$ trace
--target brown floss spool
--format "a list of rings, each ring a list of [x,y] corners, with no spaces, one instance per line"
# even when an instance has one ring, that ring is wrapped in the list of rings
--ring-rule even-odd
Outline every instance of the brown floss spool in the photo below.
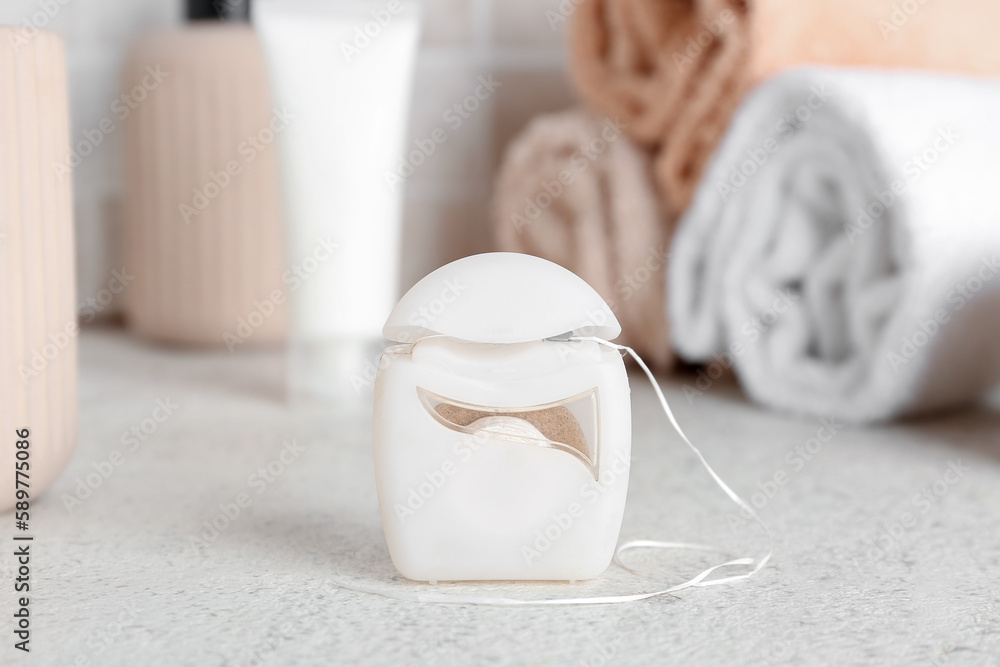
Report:
[[[484,417],[499,416],[521,419],[529,423],[549,440],[570,446],[585,455],[589,455],[588,448],[582,428],[572,412],[563,406],[558,406],[535,411],[503,413],[479,411],[440,402],[435,408],[436,413],[450,423],[465,427]]]

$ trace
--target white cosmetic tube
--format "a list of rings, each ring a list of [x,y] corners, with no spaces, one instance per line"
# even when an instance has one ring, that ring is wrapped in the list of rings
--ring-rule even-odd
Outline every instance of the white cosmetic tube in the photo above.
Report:
[[[381,326],[398,298],[402,199],[402,185],[389,182],[405,142],[413,71],[420,30],[422,4],[414,0],[258,0],[252,7],[252,20],[262,41],[277,116],[287,118],[273,129],[281,166],[289,265],[284,288],[290,310],[289,393],[293,401],[327,399],[366,402],[371,393],[372,365],[378,358]]]

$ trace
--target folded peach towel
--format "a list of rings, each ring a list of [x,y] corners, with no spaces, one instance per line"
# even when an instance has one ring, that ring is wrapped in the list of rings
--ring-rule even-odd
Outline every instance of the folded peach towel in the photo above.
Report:
[[[993,0],[955,0],[946,3],[923,0],[611,0],[584,0],[574,13],[571,40],[571,65],[575,84],[591,109],[600,114],[621,119],[629,136],[657,151],[654,170],[667,209],[681,213],[688,205],[700,175],[740,101],[755,84],[780,71],[804,63],[922,68],[982,75],[1000,75],[1000,49],[993,35],[1000,22],[1000,3]]]
[[[500,249],[531,254],[549,259],[578,274],[599,292],[618,317],[624,331],[618,341],[634,347],[651,362],[664,369],[672,363],[665,311],[665,267],[667,259],[668,226],[661,213],[650,173],[649,157],[625,136],[622,127],[612,119],[600,119],[580,109],[535,118],[509,146],[499,174],[493,201],[494,236]]]

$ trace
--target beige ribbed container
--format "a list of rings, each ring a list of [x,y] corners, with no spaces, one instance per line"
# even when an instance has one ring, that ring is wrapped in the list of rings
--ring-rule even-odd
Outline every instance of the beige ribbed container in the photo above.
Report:
[[[285,295],[281,277],[285,264],[279,193],[276,146],[271,135],[272,114],[265,67],[257,37],[249,27],[206,22],[148,36],[131,50],[124,68],[122,92],[135,102],[125,122],[125,270],[136,277],[125,293],[126,324],[141,336],[166,342],[202,345],[227,345],[233,349],[285,339],[288,304],[272,303],[275,289]]]
[[[65,467],[75,447],[77,432],[77,342],[74,276],[74,235],[72,213],[72,176],[57,176],[56,164],[66,164],[69,152],[69,128],[65,52],[61,37],[42,31],[27,35],[22,28],[0,26],[0,512],[15,506],[16,430],[29,429],[30,500],[35,501]]]

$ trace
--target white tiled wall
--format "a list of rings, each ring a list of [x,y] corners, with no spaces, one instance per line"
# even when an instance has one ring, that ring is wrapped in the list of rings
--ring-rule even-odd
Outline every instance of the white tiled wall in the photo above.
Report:
[[[488,202],[494,173],[506,142],[536,113],[566,108],[575,100],[565,73],[565,21],[552,20],[560,4],[558,0],[426,0],[423,43],[417,67],[408,146],[442,126],[449,136],[407,181],[403,273],[404,289],[433,268],[461,256],[489,249]],[[118,92],[118,76],[123,54],[129,43],[146,30],[178,23],[182,14],[181,0],[3,0],[0,4],[0,23],[23,25],[24,21],[59,32],[67,39],[74,142],[107,115]],[[97,292],[106,284],[110,270],[120,266],[118,209],[121,195],[120,132],[112,132],[75,171],[79,291],[80,299]],[[495,93],[455,129],[444,117],[446,111],[474,92],[480,77],[491,77],[500,84]]]

